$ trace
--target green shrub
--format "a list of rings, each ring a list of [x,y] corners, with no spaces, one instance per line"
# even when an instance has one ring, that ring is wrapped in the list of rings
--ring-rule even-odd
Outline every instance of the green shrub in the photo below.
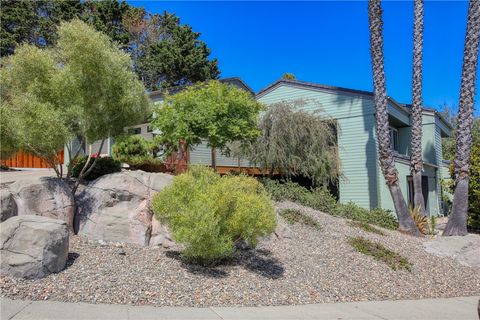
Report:
[[[396,218],[390,211],[378,208],[371,210],[366,209],[359,206],[352,202],[348,202],[350,203],[344,204],[338,203],[336,208],[333,212],[332,215],[353,220],[367,223],[372,224],[388,229],[398,229],[398,223]]]
[[[478,138],[475,143],[474,142],[472,146],[471,159],[470,170],[468,203],[468,217],[467,224],[468,228],[473,230],[480,231],[480,142]],[[477,131],[479,126],[478,124],[479,120],[477,120]]]
[[[299,223],[310,227],[315,229],[320,230],[321,228],[320,224],[313,218],[300,210],[296,209],[285,209],[280,212],[280,215],[290,224],[294,224]]]
[[[158,218],[166,222],[172,233],[174,240],[184,245],[183,255],[190,260],[201,264],[208,265],[218,263],[221,259],[230,257],[235,249],[235,242],[244,241],[255,247],[258,237],[269,235],[274,231],[276,224],[276,219],[273,205],[263,186],[257,180],[242,175],[238,176],[227,175],[222,177],[206,167],[192,166],[186,173],[179,175],[174,178],[173,184],[154,196],[152,208]]]
[[[289,181],[283,182],[284,183],[275,180],[267,179],[262,179],[261,181],[272,198],[276,201],[290,201],[302,204],[324,212],[329,213],[335,209],[337,202],[335,198],[331,195],[327,189],[323,188],[317,188],[312,190],[312,191],[293,182]]]
[[[404,257],[399,254],[392,251],[385,247],[379,243],[375,243],[369,240],[362,237],[356,237],[349,240],[349,244],[353,247],[358,251],[366,255],[370,255],[376,260],[381,261],[385,263],[394,270],[405,269],[411,271],[412,264]]]
[[[269,179],[262,179],[261,181],[272,198],[276,201],[292,201],[315,209],[331,215],[376,225],[390,229],[395,229],[399,226],[395,216],[389,211],[381,209],[374,209],[370,211],[351,202],[346,204],[338,203],[334,197],[326,188],[318,188],[310,190],[292,182],[281,182]]]
[[[100,157],[93,168],[84,178],[85,180],[90,181],[94,180],[104,175],[112,173],[121,171],[121,164],[117,161],[110,157]],[[78,177],[88,158],[89,157],[85,156],[77,159],[74,164],[72,170],[72,177]],[[95,158],[92,158],[90,161],[88,166],[86,170],[88,170],[94,162]]]
[[[133,160],[146,157],[151,156],[150,145],[143,136],[135,135],[131,135],[119,139],[112,147],[112,157],[117,160],[123,162],[128,163]]]

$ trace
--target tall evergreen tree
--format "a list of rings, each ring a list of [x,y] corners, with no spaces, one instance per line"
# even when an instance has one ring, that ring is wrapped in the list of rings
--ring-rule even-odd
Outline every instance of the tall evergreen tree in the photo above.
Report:
[[[412,92],[412,124],[411,147],[411,173],[413,181],[414,197],[413,202],[415,207],[419,207],[422,214],[425,213],[424,199],[422,189],[422,172],[423,168],[422,149],[422,93],[422,73],[423,41],[423,25],[424,5],[423,0],[414,0],[414,32],[413,36],[414,40],[413,51],[413,69]]]
[[[147,42],[143,49],[143,53],[139,58],[136,64],[137,70],[143,81],[146,87],[152,90],[194,83],[218,78],[219,72],[217,59],[209,60],[210,50],[203,41],[199,40],[200,33],[194,32],[190,26],[180,24],[180,19],[174,15],[165,12],[160,16],[155,17],[161,22],[157,29],[156,39]]]
[[[40,47],[49,46],[55,42],[57,37],[56,32],[56,28],[61,21],[67,21],[79,16],[82,10],[82,5],[80,0],[67,0],[49,1],[41,0],[37,1],[17,0],[2,0],[0,6],[0,18],[2,27],[0,31],[0,55],[5,56],[13,54],[16,47],[20,44],[26,42],[30,44],[34,44]]]
[[[478,61],[480,34],[480,1],[476,0],[471,0],[469,3],[465,41],[459,104],[457,124],[456,149],[454,163],[455,186],[452,212],[443,234],[445,236],[462,236],[467,234],[467,218],[468,204],[469,182],[469,172],[472,143],[473,112],[476,80]]]
[[[390,140],[389,125],[387,107],[387,100],[384,65],[383,40],[382,28],[383,29],[381,0],[369,0],[368,8],[369,14],[370,40],[370,45],[374,91],[374,98],[376,113],[376,133],[378,141],[378,148],[380,165],[392,198],[399,223],[399,230],[417,236],[421,235],[408,211],[406,203],[402,193],[398,179],[398,173],[395,167],[392,151],[390,145]]]

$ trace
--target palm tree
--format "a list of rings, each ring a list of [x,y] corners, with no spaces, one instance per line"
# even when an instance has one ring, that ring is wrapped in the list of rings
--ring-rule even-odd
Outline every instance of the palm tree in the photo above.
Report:
[[[399,230],[417,236],[421,235],[408,211],[407,206],[399,185],[398,176],[395,166],[392,151],[390,147],[390,140],[389,125],[387,107],[387,99],[384,68],[383,39],[382,31],[383,27],[381,1],[379,0],[369,0],[368,8],[369,14],[370,40],[370,46],[374,87],[374,99],[376,111],[376,131],[378,142],[379,160],[381,168],[392,197],[399,224]]]
[[[455,185],[453,205],[451,215],[443,234],[445,236],[452,236],[457,235],[462,236],[467,234],[468,189],[469,187],[469,170],[472,140],[473,111],[476,79],[478,60],[480,33],[480,2],[477,0],[470,0],[468,9],[467,26],[464,48],[464,52],[461,83],[458,115],[457,124],[456,149],[454,164]]]
[[[413,58],[412,102],[412,125],[411,148],[411,173],[413,182],[414,196],[413,202],[415,207],[419,207],[422,214],[425,214],[424,199],[422,189],[422,172],[423,168],[422,149],[422,62],[423,40],[423,26],[424,4],[423,0],[414,0],[414,35]]]

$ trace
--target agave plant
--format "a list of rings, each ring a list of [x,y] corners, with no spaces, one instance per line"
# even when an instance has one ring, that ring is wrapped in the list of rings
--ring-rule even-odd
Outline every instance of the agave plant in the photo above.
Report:
[[[429,230],[429,226],[427,217],[422,213],[422,207],[420,206],[414,206],[416,207],[409,206],[409,210],[410,214],[416,225],[419,231],[423,234],[427,234]]]

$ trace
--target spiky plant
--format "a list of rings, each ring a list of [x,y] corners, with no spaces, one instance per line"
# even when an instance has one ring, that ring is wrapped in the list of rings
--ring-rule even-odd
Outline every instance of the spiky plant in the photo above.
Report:
[[[478,60],[480,33],[480,1],[476,0],[471,0],[469,4],[467,20],[467,27],[465,40],[461,84],[460,91],[459,108],[457,124],[456,150],[454,164],[455,186],[452,212],[442,236],[462,236],[467,234],[467,221],[470,159],[472,144],[473,111]]]
[[[416,207],[409,206],[409,210],[410,214],[418,229],[422,234],[427,234],[429,230],[429,226],[427,217],[424,215],[420,206],[416,206]]]
[[[390,191],[393,201],[399,224],[399,230],[406,233],[417,236],[421,235],[408,211],[407,205],[403,196],[398,179],[398,174],[395,167],[393,155],[390,146],[390,140],[389,125],[387,107],[387,98],[384,67],[383,40],[382,30],[383,28],[381,0],[370,0],[368,5],[370,34],[370,44],[374,90],[374,98],[376,113],[376,131],[378,143],[379,160],[386,183]]]

